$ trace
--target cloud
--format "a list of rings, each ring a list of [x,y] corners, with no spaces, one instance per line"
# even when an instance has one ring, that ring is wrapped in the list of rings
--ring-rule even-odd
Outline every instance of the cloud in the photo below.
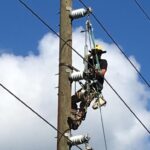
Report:
[[[25,57],[21,56],[16,56],[12,54],[6,54],[4,53],[0,55],[0,82],[3,84],[32,107],[51,123],[56,126],[57,124],[57,94],[58,78],[55,74],[58,73],[58,65],[59,43],[58,38],[51,33],[47,33],[40,41],[38,46],[39,52],[38,56],[31,54]],[[0,127],[0,149],[7,150],[25,150],[56,149],[56,132],[26,108],[20,103],[1,88],[0,89],[0,118],[1,122]],[[104,84],[103,94],[108,103],[102,109],[107,141],[108,149],[125,150],[125,149],[132,150],[134,149],[139,150],[143,149],[146,150],[150,149],[148,134],[134,117],[114,93],[106,83]],[[139,79],[138,75],[122,55],[113,44],[109,44],[96,38],[96,42],[102,44],[107,51],[107,53],[102,57],[107,59],[109,65],[106,78],[120,95],[148,127],[150,128],[149,122],[148,122],[150,113],[147,109],[148,101],[150,97],[150,92]],[[94,149],[103,149],[104,145],[99,110],[93,110],[89,107],[86,120],[81,125],[78,131],[73,131],[73,135],[87,133],[91,136],[90,142]],[[84,56],[84,41],[84,34],[79,32],[83,29],[81,28],[76,28],[73,33],[73,47]],[[79,69],[83,70],[83,61],[73,52],[73,65]],[[132,55],[130,58],[140,71],[140,65]]]
[[[58,53],[58,39],[51,34],[46,34],[43,38],[39,43],[39,47],[40,55],[38,56],[30,55],[26,57],[18,56],[7,54],[2,54],[0,58],[0,82],[3,84],[29,105],[33,108],[53,124],[56,125],[57,103],[57,89],[54,88],[58,85],[57,80],[58,77],[54,75],[59,72],[57,67],[58,63],[58,56],[54,56]],[[1,134],[0,141],[0,149],[7,150],[15,150],[46,149],[51,149],[52,143],[56,142],[56,132],[42,121],[36,116],[21,104],[17,101],[1,88],[0,89],[0,95],[1,99],[0,104],[0,118],[1,122],[0,133]],[[54,47],[50,46],[53,44],[49,44],[46,49],[46,45],[48,41],[53,42],[54,39]]]

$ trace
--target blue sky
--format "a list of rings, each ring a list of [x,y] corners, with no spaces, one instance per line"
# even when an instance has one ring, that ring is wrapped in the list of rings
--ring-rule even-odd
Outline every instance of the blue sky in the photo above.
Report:
[[[1,0],[0,9],[1,28],[0,29],[0,66],[1,71],[0,78],[2,80],[13,89],[17,95],[23,97],[25,100],[32,99],[34,100],[27,102],[39,110],[49,119],[51,114],[53,114],[53,109],[57,107],[56,102],[52,101],[49,101],[52,96],[53,100],[57,100],[57,92],[53,87],[57,86],[57,82],[53,75],[59,71],[50,63],[53,62],[58,63],[55,57],[58,53],[58,39],[51,34],[48,34],[50,31],[16,0]],[[150,47],[149,43],[150,29],[150,22],[141,12],[133,0],[119,1],[121,0],[100,0],[96,1],[90,0],[84,1],[87,5],[92,7],[94,13],[99,19],[128,56],[134,56],[137,61],[141,66],[141,72],[150,83],[150,69],[149,65]],[[96,39],[104,41],[104,44],[109,50],[107,58],[114,58],[114,60],[109,60],[109,63],[108,78],[115,87],[121,96],[125,97],[128,102],[140,117],[146,124],[149,128],[149,112],[146,112],[145,107],[149,99],[149,93],[137,78],[137,74],[132,70],[130,66],[111,44],[113,43],[100,27],[95,20],[91,17]],[[127,109],[127,111],[123,109],[121,104],[112,100],[116,100],[117,96],[106,86],[104,93],[109,100],[108,105],[105,109],[106,127],[108,137],[115,140],[110,140],[111,146],[115,148],[119,142],[124,145],[126,149],[132,146],[136,149],[136,143],[144,143],[148,139],[148,135],[134,119]],[[15,102],[11,105],[9,98],[1,90],[2,99],[6,98],[7,103],[1,101],[0,105],[2,112],[0,115],[0,119],[2,114],[6,114],[6,120],[4,120],[4,127],[8,124],[7,119],[13,121],[12,127],[13,135],[16,135],[15,130],[18,126],[20,130],[31,131],[30,133],[25,133],[26,137],[25,140],[32,150],[32,138],[32,130],[36,133],[40,135],[39,130],[44,130],[43,135],[36,138],[41,142],[41,137],[44,137],[42,143],[49,146],[49,127],[48,129],[34,116],[28,112],[22,107]],[[59,32],[59,0],[25,0],[25,2],[51,26],[55,30]],[[81,45],[78,44],[74,45],[76,49],[82,49],[84,40],[82,35],[80,35],[79,28],[73,32],[79,39],[75,38],[78,43],[82,40]],[[84,18],[73,21],[73,28],[75,29],[80,26],[84,26],[86,20]],[[138,0],[150,15],[150,1],[144,1]],[[5,133],[11,133],[11,126],[9,129],[5,127],[4,132],[0,130],[1,135],[8,135]],[[83,6],[77,1],[79,0],[73,1],[73,8],[78,8]],[[12,140],[14,144],[17,140],[6,137],[4,144],[5,147],[8,140]],[[5,112],[5,105],[10,106],[10,115]],[[13,116],[14,118],[16,114],[21,114],[24,114],[25,118],[19,115],[14,122]],[[96,116],[89,113],[89,119],[93,118]],[[56,117],[52,116],[51,122],[56,121]],[[93,145],[98,141],[102,136],[100,138],[94,139]],[[125,133],[132,135],[130,140]],[[110,128],[113,126],[117,126],[118,130]],[[110,122],[110,116],[113,114],[112,120]],[[33,145],[38,144],[35,140]],[[27,125],[21,123],[25,121]],[[53,106],[54,108],[49,108],[49,106]],[[19,133],[18,137],[23,134]],[[42,89],[40,85],[44,85]],[[19,109],[19,113],[15,110]],[[125,119],[120,122],[123,117]],[[38,129],[34,129],[35,125]],[[92,131],[90,127],[88,131]],[[54,132],[52,128],[50,132]],[[28,143],[28,135],[30,139]],[[2,55],[7,53],[9,55]],[[28,55],[32,53],[34,55]],[[116,75],[118,75],[116,81]],[[125,142],[130,143],[129,145]]]
[[[150,22],[141,12],[133,0],[129,0],[123,1],[118,0],[112,1],[108,0],[94,1],[88,0],[84,1],[87,5],[92,7],[95,14],[103,24],[109,32],[117,42],[124,50],[127,55],[134,55],[141,65],[142,67],[141,72],[149,82],[150,80],[149,74],[150,70],[149,64],[150,48],[149,42],[150,30]],[[0,10],[1,10],[0,16],[1,20],[1,24],[0,33],[1,33],[0,40],[0,48],[3,49],[9,53],[13,53],[17,55],[27,55],[31,50],[34,54],[38,54],[36,46],[41,37],[46,33],[50,31],[43,25],[34,17],[16,0],[1,0]],[[24,1],[34,10],[53,28],[58,32],[59,30],[59,0],[54,1],[46,0],[42,1],[38,0],[35,1],[31,0]],[[95,20],[91,18],[95,33],[95,36],[107,42],[113,43],[100,27]],[[148,14],[150,14],[150,1],[139,1],[143,7],[144,7]],[[80,26],[84,26],[85,18],[73,22],[73,28]],[[82,6],[79,1],[73,1],[73,8],[83,7]]]

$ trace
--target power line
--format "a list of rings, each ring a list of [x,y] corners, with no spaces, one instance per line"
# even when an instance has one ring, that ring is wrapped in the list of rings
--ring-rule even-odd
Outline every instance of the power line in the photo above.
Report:
[[[24,6],[25,7],[35,16],[45,25],[47,25],[45,26],[49,28],[47,29],[50,29],[56,36],[57,34],[57,38],[58,37],[70,47],[71,47],[73,51],[85,61],[90,65],[88,61],[79,53],[70,45],[66,42],[68,41],[66,41],[59,36],[56,31],[51,28],[42,18],[38,15],[28,6],[23,2],[20,0],[17,1],[21,2]],[[150,135],[150,132],[146,126],[144,124],[132,110],[126,103],[123,99],[118,93],[106,79],[105,77],[106,84],[107,83],[114,92],[125,105],[133,115],[134,117],[135,115],[135,117],[143,127],[144,129],[145,127],[145,129]]]
[[[101,122],[103,134],[105,146],[105,150],[107,150],[107,143],[105,131],[103,118],[101,106],[99,108],[101,120]],[[100,105],[100,102],[99,103]]]
[[[84,57],[73,48],[71,47],[73,46],[71,46],[66,42],[68,41],[66,41],[61,37],[60,36],[57,32],[46,23],[41,17],[37,14],[26,4],[21,0],[17,0],[26,8],[36,17],[50,30],[51,31],[59,38],[61,39],[59,40],[61,40],[68,46],[72,48],[73,51],[83,59],[85,60]]]
[[[7,88],[2,84],[0,82],[0,86],[5,90],[11,95],[15,98],[20,102],[32,112],[36,115],[47,124],[52,127],[52,128],[58,132],[65,138],[69,141],[71,142],[71,140],[64,135],[65,134],[60,131],[53,125],[44,118],[32,108],[28,105],[22,100]],[[83,150],[78,146],[76,144],[76,148],[77,147],[81,150]]]
[[[145,125],[134,112],[129,106],[117,92],[107,80],[105,80],[110,87],[119,98],[129,110],[135,117],[143,127],[143,129],[144,127],[146,131],[150,134],[150,131]]]
[[[96,16],[93,12],[91,14],[96,21],[105,32],[117,47],[124,56],[135,70],[139,75],[144,82],[146,83],[149,88],[150,88],[150,84],[149,83],[146,79],[140,72],[133,63],[128,57],[125,53],[121,48],[117,42],[116,41],[111,35],[105,27]],[[79,0],[84,7],[87,8],[88,8],[86,4],[81,0]]]
[[[145,10],[140,4],[137,0],[134,0],[134,1],[141,11],[150,22],[150,18],[148,14]]]

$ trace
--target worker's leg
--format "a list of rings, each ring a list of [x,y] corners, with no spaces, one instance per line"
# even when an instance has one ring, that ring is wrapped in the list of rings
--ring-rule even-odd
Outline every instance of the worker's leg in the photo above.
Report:
[[[72,96],[71,99],[71,108],[75,110],[79,110],[78,109],[77,103],[81,102],[84,96],[85,90],[81,89],[79,90],[75,93],[76,94]]]
[[[71,129],[76,130],[80,125],[82,121],[82,116],[79,112],[79,109],[77,103],[81,102],[84,94],[84,90],[82,89],[81,89],[75,93],[76,94],[72,96],[71,99],[71,108],[72,108],[70,117],[68,117],[68,124],[70,128]]]
[[[75,110],[77,110],[78,109],[77,104],[79,101],[80,103],[80,100],[77,95],[73,95],[71,98],[71,108]]]

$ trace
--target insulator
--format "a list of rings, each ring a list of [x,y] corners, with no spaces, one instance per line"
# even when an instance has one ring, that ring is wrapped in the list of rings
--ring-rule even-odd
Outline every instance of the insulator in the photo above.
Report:
[[[90,139],[91,138],[87,135],[76,135],[78,136],[73,136],[69,138],[71,142],[70,144],[73,145],[77,145],[87,143]]]
[[[69,79],[72,81],[78,81],[83,79],[83,72],[74,72],[70,75]]]
[[[70,17],[73,19],[77,19],[83,17],[92,12],[92,9],[90,8],[86,9],[82,8],[74,10],[73,9],[70,13]]]

